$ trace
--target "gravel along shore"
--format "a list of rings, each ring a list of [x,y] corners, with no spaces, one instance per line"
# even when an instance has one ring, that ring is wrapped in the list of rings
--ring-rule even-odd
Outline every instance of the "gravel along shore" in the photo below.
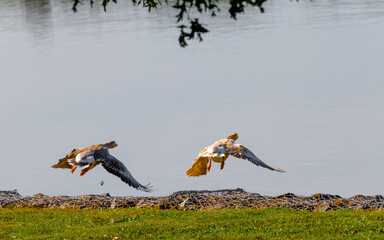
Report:
[[[319,193],[309,196],[299,196],[292,193],[288,193],[277,196],[265,196],[255,193],[249,193],[239,188],[237,189],[227,189],[211,191],[206,190],[202,191],[182,191],[176,192],[168,196],[156,197],[109,196],[110,194],[71,196],[49,196],[39,193],[32,196],[21,196],[16,190],[8,191],[0,191],[0,208],[11,207],[60,208],[86,209],[107,208],[126,208],[130,207],[145,208],[150,207],[162,209],[197,210],[205,210],[227,208],[256,208],[279,207],[286,207],[298,210],[323,211],[341,209],[377,209],[384,210],[384,196],[380,195],[368,196],[358,195],[348,198],[344,198],[338,195],[325,194]]]

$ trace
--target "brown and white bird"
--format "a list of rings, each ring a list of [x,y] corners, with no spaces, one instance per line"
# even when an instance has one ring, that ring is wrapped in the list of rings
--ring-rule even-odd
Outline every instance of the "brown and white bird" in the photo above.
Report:
[[[122,162],[117,159],[109,153],[108,149],[118,146],[115,141],[113,141],[103,144],[92,145],[88,147],[79,149],[81,148],[74,149],[62,159],[59,159],[59,162],[51,167],[56,168],[70,168],[73,174],[77,167],[83,167],[80,176],[82,176],[87,172],[95,167],[100,164],[110,173],[119,177],[122,181],[126,183],[130,186],[142,191],[149,192],[151,191],[149,184],[145,186],[141,184],[135,179]]]
[[[245,147],[235,142],[238,138],[237,132],[223,139],[218,140],[212,145],[207,147],[202,151],[200,152],[198,156],[195,160],[192,166],[186,173],[187,176],[195,176],[206,175],[208,170],[210,171],[212,161],[216,162],[221,163],[221,171],[224,167],[225,161],[230,155],[243,159],[247,160],[256,165],[259,166],[270,169],[270,170],[280,172],[286,172],[281,169],[276,169],[271,167],[262,161],[255,155],[249,150]]]

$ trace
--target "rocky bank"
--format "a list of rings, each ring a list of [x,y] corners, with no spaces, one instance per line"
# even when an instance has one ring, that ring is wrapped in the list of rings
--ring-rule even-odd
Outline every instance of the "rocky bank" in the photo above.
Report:
[[[318,193],[310,196],[301,196],[290,193],[277,196],[266,196],[255,193],[250,193],[239,188],[237,189],[227,189],[211,191],[182,191],[176,192],[168,196],[156,197],[110,196],[108,193],[99,195],[62,196],[49,196],[39,193],[32,196],[21,196],[16,190],[10,191],[0,191],[0,208],[11,207],[57,208],[87,209],[104,208],[127,208],[131,207],[144,208],[174,209],[185,210],[206,210],[226,208],[257,208],[280,207],[286,207],[298,210],[323,211],[341,209],[377,209],[384,210],[384,197],[381,195],[368,196],[358,195],[348,198],[344,198],[338,195]]]

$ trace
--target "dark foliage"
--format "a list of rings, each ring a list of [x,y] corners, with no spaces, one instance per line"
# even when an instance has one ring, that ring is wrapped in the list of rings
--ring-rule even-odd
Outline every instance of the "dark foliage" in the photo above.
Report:
[[[208,29],[204,28],[202,24],[199,23],[197,18],[194,19],[196,20],[190,20],[190,26],[188,27],[184,25],[181,25],[179,26],[180,30],[179,43],[181,47],[186,47],[187,45],[186,39],[189,40],[194,39],[196,34],[197,36],[197,37],[201,42],[203,39],[201,35],[201,34],[209,32],[208,31]],[[190,30],[190,32],[185,32],[184,30],[185,28],[189,28]]]
[[[263,12],[264,14],[264,8],[262,7],[263,3],[267,1],[268,0],[253,0],[255,1],[249,0],[230,0],[230,7],[229,12],[232,18],[235,19],[236,19],[236,15],[239,13],[244,13],[244,8],[249,5],[250,6],[257,6],[262,14]]]
[[[181,47],[187,47],[187,40],[197,39],[203,41],[202,34],[209,32],[205,25],[207,24],[200,23],[198,18],[192,18],[190,15],[191,11],[196,11],[200,14],[209,13],[211,17],[215,17],[217,12],[221,9],[217,6],[219,0],[177,0],[175,4],[172,7],[178,10],[178,14],[175,16],[178,23],[180,22],[187,21],[186,25],[179,25],[180,33],[178,40]],[[261,13],[264,13],[264,8],[261,6],[268,0],[230,0],[229,3],[230,7],[229,8],[230,17],[236,20],[239,13],[244,13],[244,11],[247,6],[258,7]],[[160,5],[162,0],[131,0],[137,6],[141,5],[148,8],[148,11],[155,9]],[[73,0],[72,10],[77,13],[77,7],[79,3],[83,3],[85,1],[89,2],[92,8],[94,0]],[[107,10],[107,6],[111,1],[117,4],[117,0],[101,0],[101,5],[106,12]],[[167,0],[164,1],[168,4]]]

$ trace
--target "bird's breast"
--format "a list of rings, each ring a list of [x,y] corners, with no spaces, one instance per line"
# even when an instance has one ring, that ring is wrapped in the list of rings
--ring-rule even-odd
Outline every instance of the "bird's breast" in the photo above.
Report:
[[[224,157],[211,157],[211,160],[215,162],[220,163],[224,162],[226,158]]]

